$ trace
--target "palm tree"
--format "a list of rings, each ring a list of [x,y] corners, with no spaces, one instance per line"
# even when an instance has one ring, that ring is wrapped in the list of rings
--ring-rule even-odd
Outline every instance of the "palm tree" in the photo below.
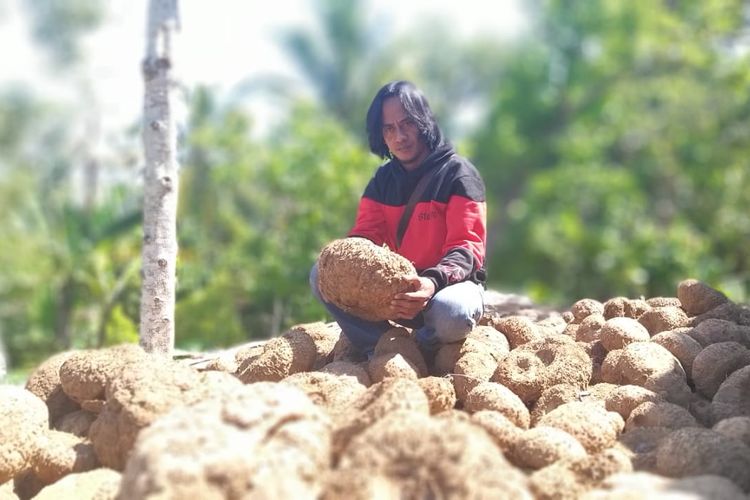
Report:
[[[379,83],[375,77],[379,73],[380,61],[384,60],[381,47],[374,35],[373,27],[366,22],[365,4],[364,0],[355,0],[343,2],[335,0],[318,0],[318,31],[297,29],[289,31],[284,35],[282,43],[314,89],[324,106],[349,127],[358,130],[363,128],[366,108]]]

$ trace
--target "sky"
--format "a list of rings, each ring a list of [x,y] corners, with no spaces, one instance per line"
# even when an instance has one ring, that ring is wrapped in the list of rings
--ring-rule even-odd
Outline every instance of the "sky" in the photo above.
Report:
[[[72,101],[93,100],[102,111],[101,125],[104,130],[117,130],[137,120],[142,106],[143,88],[140,66],[144,53],[147,0],[108,0],[109,12],[101,28],[86,37],[83,74],[90,86],[85,96],[81,96],[80,85],[73,91],[69,78],[50,72],[42,53],[34,47],[20,5],[23,0],[4,0],[4,15],[0,20],[0,47],[13,47],[11,58],[6,51],[0,78],[0,88],[11,83],[34,89],[49,98]],[[303,85],[303,81],[281,48],[278,39],[281,30],[299,26],[313,27],[314,0],[180,0],[181,29],[176,38],[175,73],[181,83],[189,88],[202,84],[227,92],[249,76],[274,75],[286,77]],[[467,37],[478,34],[510,38],[524,29],[524,18],[518,0],[369,0],[368,16],[394,34],[406,32],[418,18],[432,17],[453,22],[457,37]],[[261,101],[250,104],[260,116],[271,112]]]

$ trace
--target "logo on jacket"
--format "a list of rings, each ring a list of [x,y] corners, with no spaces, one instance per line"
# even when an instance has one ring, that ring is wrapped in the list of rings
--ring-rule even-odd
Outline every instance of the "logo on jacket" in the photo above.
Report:
[[[428,221],[439,216],[439,212],[436,210],[429,210],[431,211],[420,212],[418,215],[418,220],[421,221]]]

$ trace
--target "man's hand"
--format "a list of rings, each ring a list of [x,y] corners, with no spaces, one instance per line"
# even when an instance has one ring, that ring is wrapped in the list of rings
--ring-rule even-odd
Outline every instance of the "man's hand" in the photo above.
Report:
[[[435,293],[435,286],[432,280],[424,277],[414,277],[411,281],[412,291],[403,293],[396,294],[391,303],[391,315],[393,319],[412,319],[424,308]]]

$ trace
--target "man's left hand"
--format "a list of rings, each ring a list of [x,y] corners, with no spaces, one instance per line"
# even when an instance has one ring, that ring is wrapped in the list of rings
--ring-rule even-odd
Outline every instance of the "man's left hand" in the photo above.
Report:
[[[391,308],[394,319],[411,319],[424,309],[429,301],[435,293],[435,286],[433,281],[424,277],[414,277],[411,281],[413,291],[396,294],[391,303]]]

